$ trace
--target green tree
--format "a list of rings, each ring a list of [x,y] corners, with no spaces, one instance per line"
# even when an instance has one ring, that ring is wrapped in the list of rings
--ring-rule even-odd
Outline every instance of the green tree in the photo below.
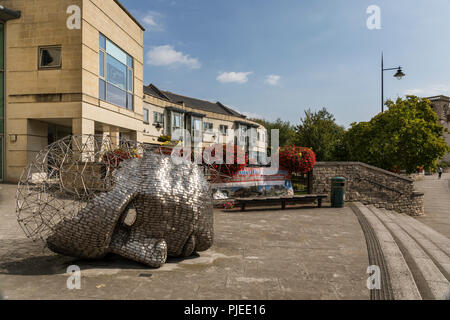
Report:
[[[280,147],[286,146],[292,144],[293,136],[294,138],[295,132],[294,127],[287,121],[283,121],[279,118],[273,122],[265,120],[259,119],[253,119],[251,120],[263,125],[267,129],[268,137],[268,146],[271,147],[271,129],[279,129],[279,140]]]
[[[333,115],[324,108],[314,113],[311,109],[305,110],[305,117],[300,119],[300,125],[296,127],[295,144],[300,146],[312,148],[316,154],[319,161],[325,161],[342,160],[334,158],[342,152],[343,144],[343,140],[345,132],[345,128],[337,124]]]
[[[386,103],[388,110],[384,113],[377,115],[369,122],[354,123],[345,135],[345,144],[349,149],[349,156],[351,160],[359,161],[389,170],[400,169],[412,174],[418,167],[433,168],[438,160],[444,156],[448,149],[443,134],[445,129],[438,124],[437,114],[432,109],[429,100],[407,95],[405,99],[398,98],[396,102],[390,101]]]

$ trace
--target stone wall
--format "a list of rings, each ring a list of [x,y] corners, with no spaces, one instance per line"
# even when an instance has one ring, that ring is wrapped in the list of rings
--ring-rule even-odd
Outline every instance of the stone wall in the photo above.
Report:
[[[354,162],[318,162],[315,167],[313,177],[313,192],[316,194],[326,194],[330,195],[331,189],[331,178],[338,176],[343,177],[347,179],[346,190],[346,201],[358,201],[367,204],[371,204],[377,207],[393,210],[414,216],[424,215],[424,194],[414,191],[414,180],[362,163]]]

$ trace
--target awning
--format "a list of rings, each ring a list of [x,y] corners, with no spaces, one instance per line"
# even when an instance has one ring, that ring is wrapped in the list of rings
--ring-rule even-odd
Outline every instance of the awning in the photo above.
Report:
[[[17,19],[21,17],[21,12],[19,11],[15,11],[4,7],[0,5],[0,21],[6,21],[14,19]]]

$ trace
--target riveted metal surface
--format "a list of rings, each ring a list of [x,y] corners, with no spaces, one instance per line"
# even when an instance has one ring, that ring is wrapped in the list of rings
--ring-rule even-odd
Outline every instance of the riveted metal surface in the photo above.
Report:
[[[17,193],[17,210],[19,223],[30,238],[43,240],[51,250],[66,255],[84,258],[100,258],[111,252],[157,268],[166,262],[167,256],[190,256],[193,252],[208,250],[213,244],[213,208],[210,187],[198,165],[192,163],[174,164],[170,156],[159,153],[156,149],[129,142],[115,148],[107,137],[84,136],[80,137],[68,137],[50,146],[41,152],[23,174]],[[124,223],[130,211],[136,215],[131,224]]]

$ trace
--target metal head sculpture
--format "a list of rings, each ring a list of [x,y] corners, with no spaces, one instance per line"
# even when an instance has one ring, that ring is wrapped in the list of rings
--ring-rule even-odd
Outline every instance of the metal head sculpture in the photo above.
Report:
[[[115,145],[108,136],[69,136],[49,146],[38,154],[35,159],[25,170],[20,180],[17,195],[17,209],[18,221],[27,236],[33,239],[42,239],[51,250],[57,253],[76,257],[93,259],[100,258],[111,252],[153,267],[160,267],[169,256],[188,256],[197,251],[204,251],[210,248],[213,242],[213,214],[210,187],[202,172],[202,168],[192,163],[174,164],[170,156],[162,154],[156,148],[147,148],[141,144],[128,142]]]

